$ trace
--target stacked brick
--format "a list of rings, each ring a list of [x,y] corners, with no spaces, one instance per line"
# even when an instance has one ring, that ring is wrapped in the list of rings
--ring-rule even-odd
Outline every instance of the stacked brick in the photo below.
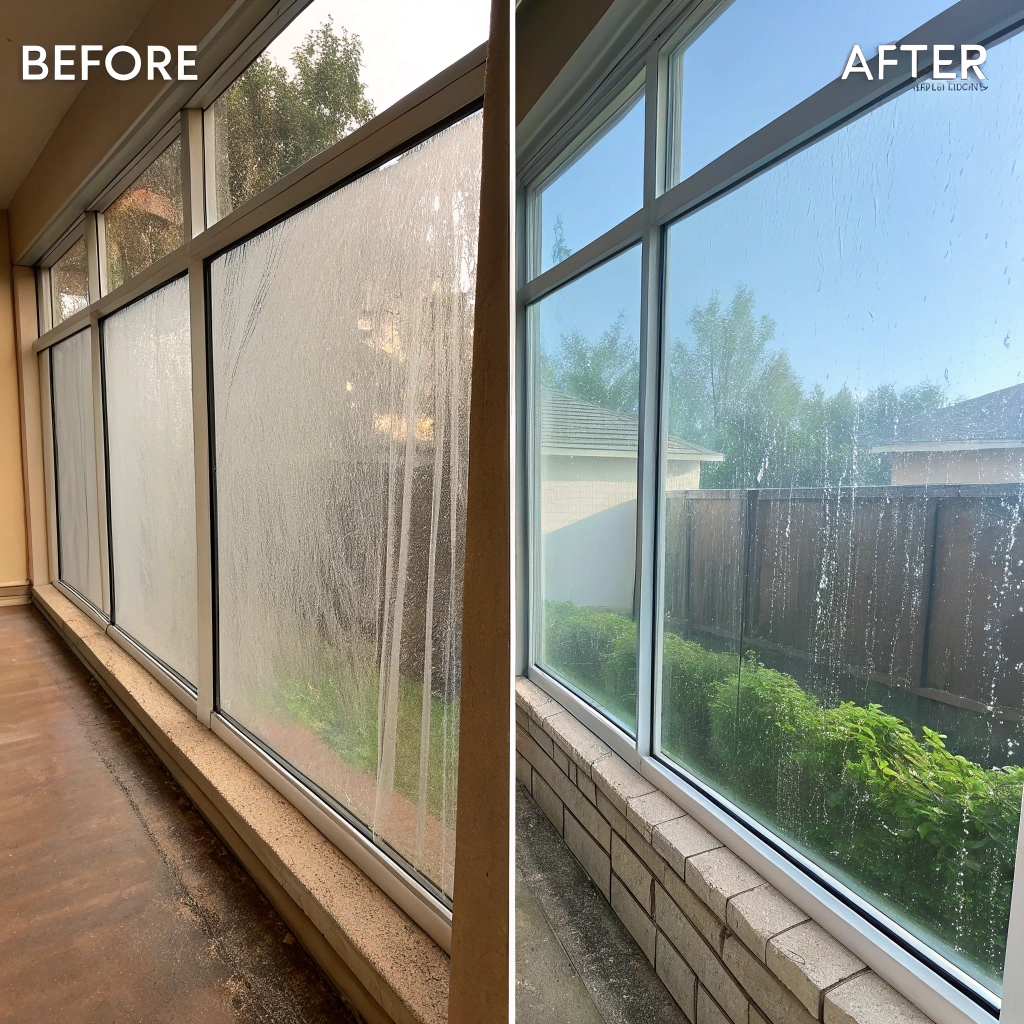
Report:
[[[669,798],[656,789],[560,705],[529,680],[517,680],[517,774],[645,954],[689,1021],[701,1024],[930,1024],[929,1019],[756,873]]]

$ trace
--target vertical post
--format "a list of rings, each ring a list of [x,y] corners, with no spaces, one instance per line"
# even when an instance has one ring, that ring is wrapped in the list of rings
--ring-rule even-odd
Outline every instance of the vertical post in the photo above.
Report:
[[[514,366],[511,246],[514,214],[511,88],[512,0],[492,0],[484,105],[480,227],[473,352],[464,596],[458,786],[460,815],[457,825],[449,1013],[450,1024],[503,1024],[511,1019],[514,944],[511,862],[513,703],[513,613],[514,559],[512,534]]]
[[[929,566],[923,614],[922,643],[918,684],[919,689],[928,687],[928,665],[931,634],[931,621],[933,613],[933,603],[938,567],[938,554],[939,522],[941,507],[941,499],[933,498],[927,500],[931,508],[931,547],[929,557]]]
[[[38,275],[34,282],[32,293],[35,300],[35,323],[33,329],[33,338],[39,338],[53,327],[52,304],[51,273],[50,268],[42,268],[37,271],[31,271],[33,276]]]
[[[21,438],[28,538],[29,580],[37,587],[50,583],[56,572],[56,551],[48,549],[47,494],[44,474],[43,415],[49,416],[49,407],[41,408],[39,358],[32,347],[38,336],[38,300],[35,271],[30,267],[14,266],[12,270],[14,289],[14,312],[18,365],[18,377],[21,411]],[[6,230],[3,241],[6,246]]]
[[[43,448],[42,454],[45,502],[45,513],[49,558],[48,578],[40,581],[36,585],[48,582],[56,582],[59,578],[59,544],[56,500],[56,464],[54,450],[52,382],[52,364],[51,349],[47,349],[37,357],[38,366]]]
[[[210,725],[214,708],[215,661],[213,550],[210,435],[208,409],[207,350],[205,275],[203,260],[190,257],[188,267],[190,306],[195,502],[196,522],[198,642],[197,716],[204,725]],[[203,111],[188,108],[182,113],[183,209],[186,247],[191,247],[191,240],[204,230],[203,171]]]
[[[19,359],[13,307],[12,272],[8,251],[6,214],[0,210],[0,433],[4,438],[0,459],[0,527],[6,539],[0,551],[0,604],[10,600],[22,600],[23,588],[29,577],[27,536],[24,515],[24,461],[20,441],[14,444],[14,437],[20,437]]]
[[[657,573],[655,539],[657,526],[659,437],[660,327],[659,302],[661,271],[661,230],[650,215],[658,189],[660,150],[658,139],[660,117],[659,104],[659,54],[655,49],[647,59],[645,77],[644,207],[648,214],[641,255],[640,373],[636,542],[636,563],[634,608],[637,625],[637,750],[641,757],[650,756],[656,741],[654,723],[654,688],[657,669],[655,607]]]
[[[205,210],[206,214],[205,225],[212,225],[222,216],[218,209],[216,183],[216,126],[213,103],[204,111],[199,111],[199,133],[203,140],[198,151],[202,159],[195,165],[203,185],[206,197]],[[199,227],[196,234],[203,229]]]
[[[181,120],[182,186],[184,229],[186,244],[205,230],[204,173],[203,110],[194,108],[182,110]]]
[[[86,247],[87,265],[88,299],[90,303],[96,302],[101,296],[101,282],[103,270],[101,257],[105,257],[105,244],[100,248],[100,231],[102,226],[103,218],[95,212],[86,212],[84,219],[84,238]]]
[[[97,527],[99,540],[102,609],[110,620],[114,620],[113,598],[114,594],[109,525],[108,499],[109,495],[106,450],[106,440],[103,373],[99,318],[93,313],[89,325],[91,353],[93,408],[97,506]]]

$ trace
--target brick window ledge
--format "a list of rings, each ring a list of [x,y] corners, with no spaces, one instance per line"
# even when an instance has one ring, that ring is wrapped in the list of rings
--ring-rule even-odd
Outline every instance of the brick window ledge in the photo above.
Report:
[[[550,696],[526,678],[516,682],[516,776],[540,806],[652,964],[687,1018],[698,1024],[930,1024],[930,1018],[890,986],[629,765]]]

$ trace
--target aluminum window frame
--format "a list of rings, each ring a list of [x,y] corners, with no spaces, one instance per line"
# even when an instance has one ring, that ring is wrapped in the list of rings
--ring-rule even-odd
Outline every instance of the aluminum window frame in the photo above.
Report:
[[[632,36],[622,27],[631,15],[617,3],[594,32],[593,51],[613,66],[605,77],[595,68],[588,95],[580,100],[578,83],[556,80],[550,91],[571,93],[576,105],[550,126],[539,119],[534,134],[520,143],[517,273],[517,356],[522,372],[518,403],[522,436],[517,447],[519,533],[525,544],[518,568],[521,591],[518,606],[520,671],[568,710],[649,781],[672,798],[798,906],[939,1024],[979,1024],[999,1019],[1001,1003],[1009,1010],[1011,1024],[1024,1020],[1024,979],[1018,971],[1005,971],[1002,1000],[706,784],[659,753],[663,572],[657,558],[665,528],[661,458],[667,381],[661,379],[665,234],[674,222],[721,197],[912,86],[906,63],[884,81],[832,81],[679,183],[666,188],[670,170],[671,58],[682,44],[700,33],[724,9],[728,0],[693,0],[650,10],[645,30]],[[639,597],[637,669],[637,734],[635,740],[574,689],[539,666],[534,625],[538,558],[535,417],[537,402],[530,320],[533,304],[639,242],[643,241],[642,268],[636,575]],[[645,75],[646,117],[643,208],[547,271],[535,273],[540,228],[535,210],[538,192],[573,156],[578,139],[586,140],[603,113],[637,76]],[[953,38],[994,45],[1024,28],[1024,4],[1007,0],[960,0],[898,41],[911,43]],[[1024,953],[1024,843],[1019,842],[1008,933],[1007,965]],[[565,112],[557,95],[541,100],[550,108]],[[931,70],[931,51],[918,74]],[[877,73],[877,56],[868,62]]]
[[[48,267],[80,238],[86,238],[90,305],[56,326],[40,317],[39,336],[32,347],[39,361],[43,413],[44,469],[52,583],[183,704],[303,814],[447,952],[451,953],[452,909],[395,857],[372,841],[296,770],[217,710],[216,563],[216,498],[212,440],[213,418],[208,274],[210,264],[218,255],[407,150],[483,106],[488,43],[481,44],[335,144],[303,164],[208,228],[203,103],[210,103],[310,1],[298,0],[290,4],[275,4],[215,72],[121,169],[110,168],[99,176],[109,183],[37,266],[39,304],[49,303]],[[189,282],[192,347],[192,387],[196,501],[199,664],[194,692],[168,667],[117,626],[108,598],[112,568],[105,419],[105,388],[102,376],[102,320],[187,273]],[[100,535],[105,610],[98,610],[58,580],[59,525],[56,505],[50,348],[88,327],[93,348],[93,388],[100,483]],[[102,213],[179,134],[182,141],[184,244],[110,292],[99,287],[106,268],[102,250]],[[251,19],[251,11],[240,5],[237,17]]]

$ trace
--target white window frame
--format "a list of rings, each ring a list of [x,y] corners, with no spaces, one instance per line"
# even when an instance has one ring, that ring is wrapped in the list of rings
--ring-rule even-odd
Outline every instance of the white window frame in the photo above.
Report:
[[[768,881],[939,1024],[989,1024],[999,1018],[1000,999],[709,786],[658,754],[656,679],[660,678],[662,583],[655,544],[664,527],[659,497],[661,303],[662,257],[666,228],[680,217],[721,196],[907,88],[912,84],[905,68],[881,81],[833,81],[681,182],[666,190],[669,55],[729,0],[617,0],[520,126],[518,147],[517,357],[520,369],[517,509],[521,552],[518,567],[519,671],[557,700],[654,785],[660,788]],[[534,524],[533,354],[529,336],[532,304],[638,242],[643,242],[641,298],[639,444],[637,510],[638,694],[636,738],[628,734],[580,694],[538,666],[535,651],[533,603],[539,553]],[[640,75],[645,79],[644,207],[545,272],[534,275],[540,243],[537,193],[573,155]],[[1019,31],[1024,22],[1024,2],[961,0],[899,42],[963,39],[991,45]],[[1024,962],[1024,840],[1018,845],[1006,964]],[[1007,969],[1003,985],[1003,1024],[1024,1023],[1024,971]],[[930,57],[921,65],[920,75],[930,71]]]
[[[229,49],[222,39],[216,44],[228,55],[161,124],[148,128],[148,137],[134,139],[132,155],[117,155],[93,177],[107,182],[86,205],[87,210],[36,265],[41,333],[33,348],[39,359],[43,420],[44,466],[51,583],[165,686],[167,690],[293,804],[447,952],[451,951],[452,908],[349,818],[325,800],[291,768],[222,715],[215,704],[215,515],[210,459],[210,411],[208,407],[209,340],[207,335],[208,267],[212,259],[241,240],[363,174],[483,106],[487,43],[480,45],[328,149],[305,163],[207,228],[208,185],[213,187],[204,160],[203,111],[310,1],[264,4],[269,10],[260,19],[255,5],[235,5],[234,20],[222,26],[222,33],[242,40]],[[199,628],[199,666],[194,690],[110,620],[110,559],[102,359],[102,320],[186,273],[190,284]],[[84,329],[90,330],[94,365],[93,384],[99,484],[101,562],[104,568],[104,608],[97,608],[59,581],[49,349]],[[180,133],[182,144],[184,243],[117,288],[107,292],[102,213]],[[82,236],[86,239],[90,294],[90,305],[55,327],[42,309],[51,310],[48,268]]]

